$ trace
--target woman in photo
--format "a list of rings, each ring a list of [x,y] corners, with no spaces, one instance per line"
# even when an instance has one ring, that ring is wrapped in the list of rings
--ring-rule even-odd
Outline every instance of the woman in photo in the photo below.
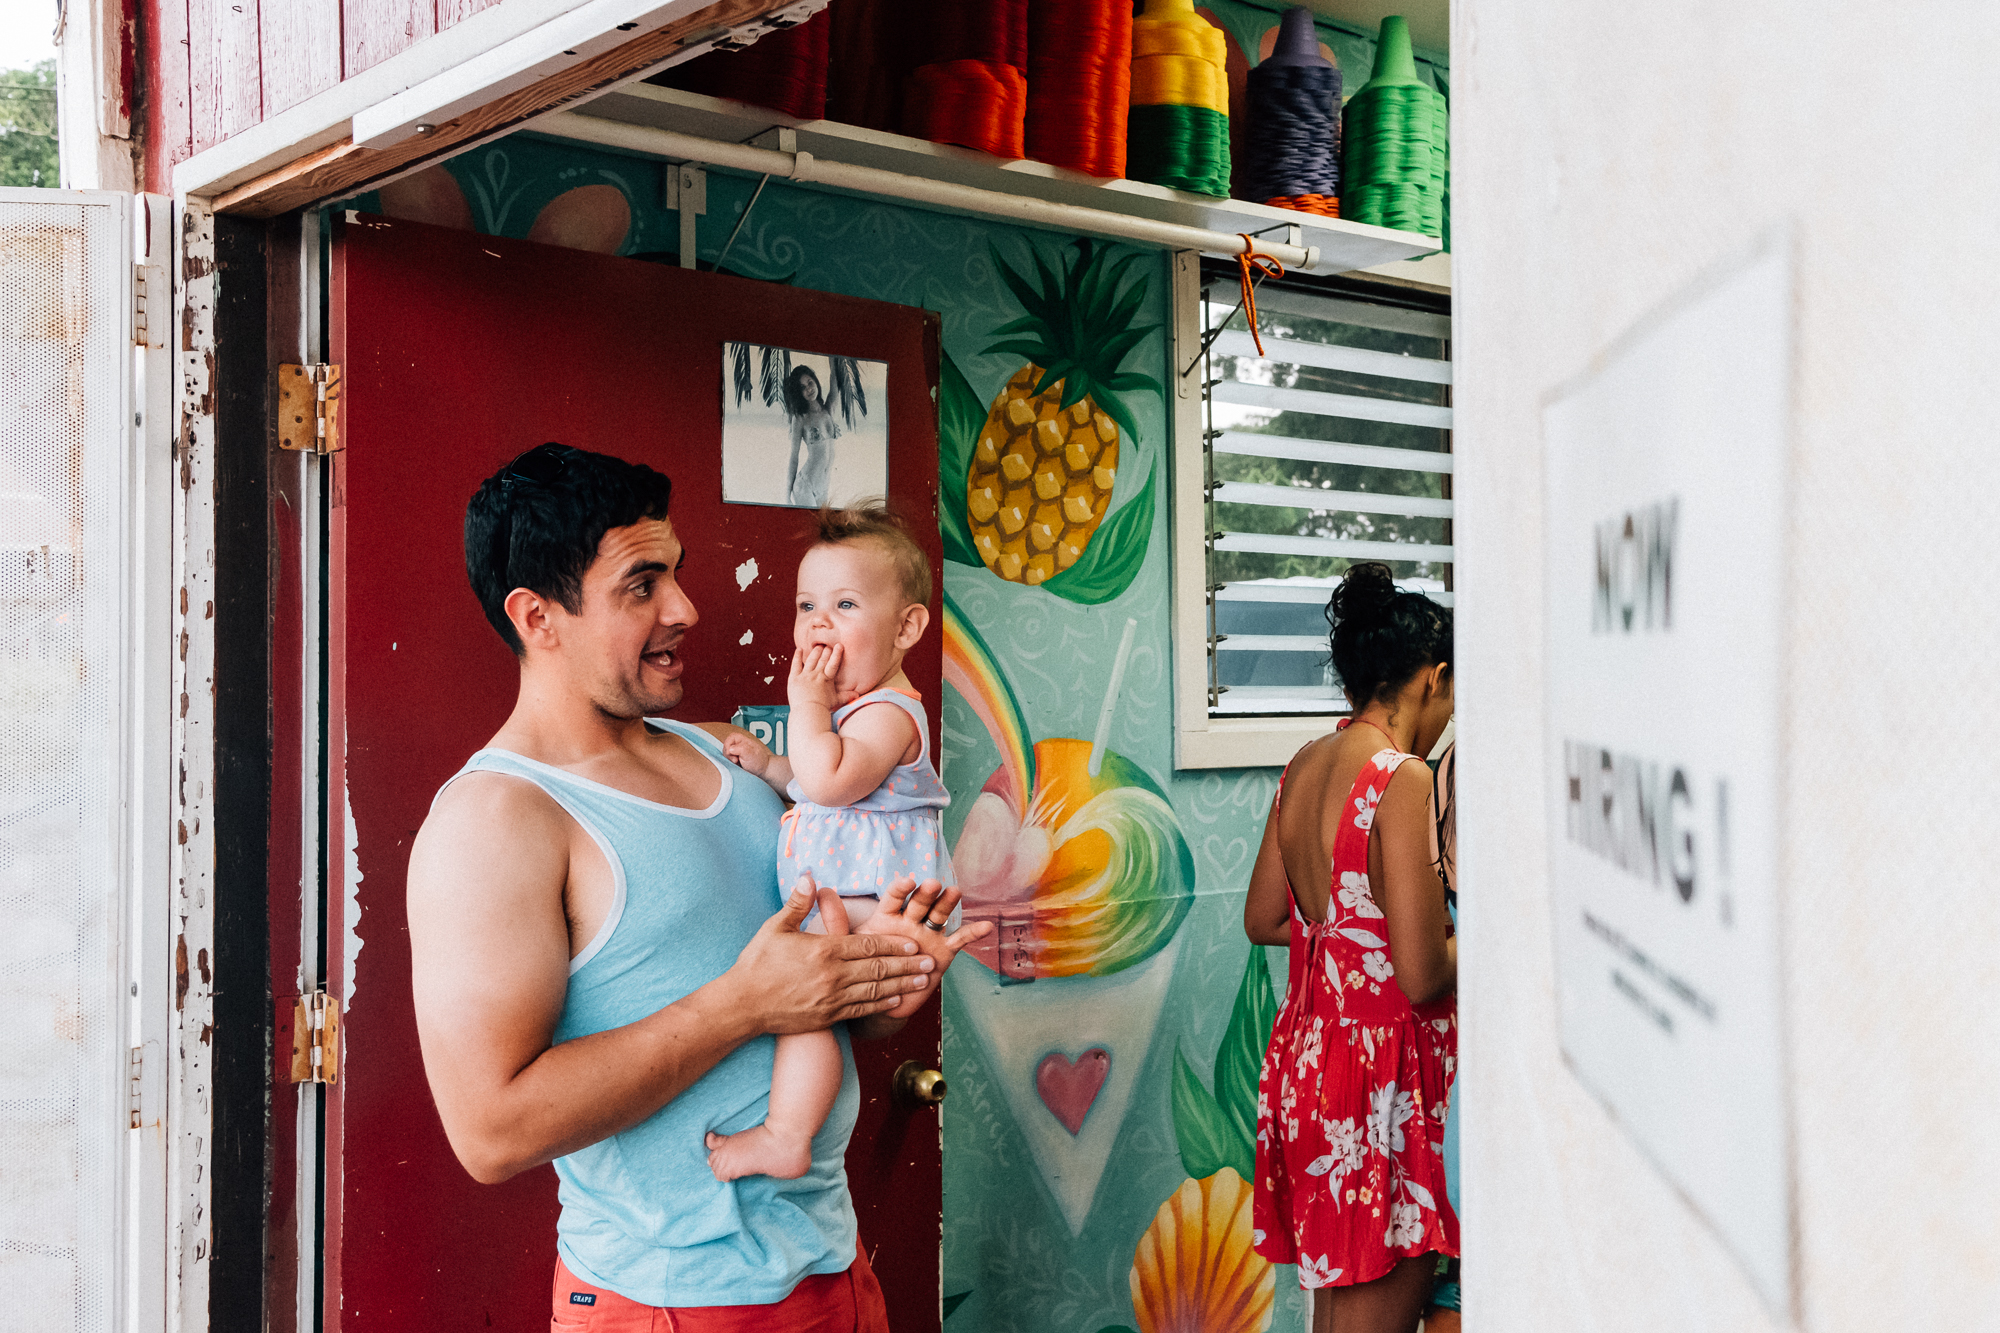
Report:
[[[788,505],[818,508],[829,502],[833,453],[832,441],[842,433],[827,409],[824,390],[816,373],[807,365],[797,365],[783,380],[783,398],[790,429],[791,444],[787,486]]]

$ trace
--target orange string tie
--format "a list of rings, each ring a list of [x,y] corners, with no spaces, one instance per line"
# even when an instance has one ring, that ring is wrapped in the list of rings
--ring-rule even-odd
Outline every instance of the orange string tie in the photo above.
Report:
[[[1257,251],[1251,234],[1239,233],[1245,248],[1237,257],[1239,265],[1242,302],[1259,358],[1265,355],[1258,329],[1258,318],[1252,273],[1253,266],[1269,277],[1282,278],[1286,270],[1273,256]]]

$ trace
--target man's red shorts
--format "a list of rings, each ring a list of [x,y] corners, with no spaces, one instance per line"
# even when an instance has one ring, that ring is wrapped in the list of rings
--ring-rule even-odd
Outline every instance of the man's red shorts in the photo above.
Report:
[[[806,1277],[786,1299],[776,1304],[672,1308],[646,1306],[576,1278],[558,1258],[553,1291],[552,1333],[763,1333],[889,1333],[882,1290],[864,1254],[860,1254],[845,1272]]]

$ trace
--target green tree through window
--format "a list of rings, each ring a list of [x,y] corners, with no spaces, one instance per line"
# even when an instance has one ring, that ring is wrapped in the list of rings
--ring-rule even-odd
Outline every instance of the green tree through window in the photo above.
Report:
[[[56,187],[59,183],[57,132],[57,101],[55,61],[47,59],[24,69],[0,71],[0,187]]]
[[[1214,515],[1218,529],[1368,540],[1443,544],[1446,540],[1446,519],[1217,504]],[[1217,454],[1214,479],[1293,486],[1301,489],[1388,493],[1440,498],[1445,494],[1440,474]],[[1282,411],[1260,424],[1237,425],[1238,432],[1444,452],[1450,445],[1447,431]],[[1280,313],[1267,316],[1259,323],[1267,336],[1438,359],[1447,355],[1444,340]],[[1273,385],[1439,405],[1448,402],[1444,387],[1312,367],[1273,363],[1263,380]],[[1216,551],[1211,573],[1214,581],[1304,576],[1335,577],[1351,562],[1341,558]],[[1390,567],[1397,578],[1436,576],[1442,570],[1426,561],[1395,561]],[[1239,357],[1217,356],[1214,373],[1224,381],[1250,377],[1239,372]]]

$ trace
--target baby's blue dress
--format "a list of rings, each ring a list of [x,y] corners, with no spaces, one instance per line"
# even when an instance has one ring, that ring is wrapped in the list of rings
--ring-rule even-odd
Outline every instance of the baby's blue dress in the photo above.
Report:
[[[897,690],[880,689],[860,697],[832,713],[835,732],[846,718],[865,705],[884,703],[902,708],[916,724],[921,751],[915,760],[894,769],[880,787],[850,806],[826,807],[809,801],[795,778],[787,790],[796,807],[786,815],[777,863],[779,885],[787,892],[802,872],[810,872],[819,886],[834,888],[843,899],[878,899],[898,876],[910,875],[920,882],[935,878],[948,888],[956,883],[942,833],[940,812],[951,800],[929,757],[927,715],[916,698]],[[849,902],[850,922],[857,926],[873,912],[873,902]],[[808,929],[817,928],[816,915],[806,923]]]

